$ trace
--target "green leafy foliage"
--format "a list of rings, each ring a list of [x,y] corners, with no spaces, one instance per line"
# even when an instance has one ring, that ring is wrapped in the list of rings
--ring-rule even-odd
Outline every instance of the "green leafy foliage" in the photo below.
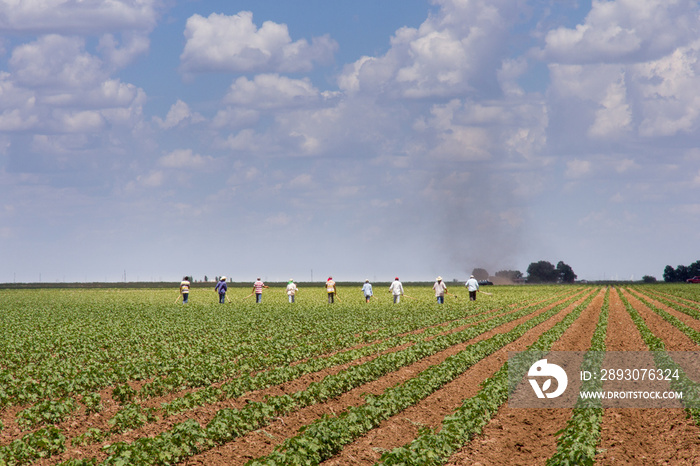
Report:
[[[654,360],[658,369],[669,370],[673,373],[677,371],[679,375],[678,379],[672,378],[670,382],[671,389],[683,392],[682,402],[686,409],[688,416],[692,417],[696,424],[700,426],[700,383],[694,381],[688,377],[682,367],[673,360],[668,354],[662,339],[655,335],[646,324],[644,320],[629,302],[620,289],[616,290],[636,326],[649,350],[653,352]],[[694,331],[673,316],[647,302],[643,301],[650,308],[693,338]]]
[[[88,393],[83,396],[82,402],[85,406],[86,410],[86,414],[98,413],[102,410],[101,397],[99,393]]]
[[[61,433],[59,429],[53,426],[49,426],[32,433],[27,434],[20,439],[16,440],[5,446],[0,446],[0,464],[17,465],[27,464],[41,458],[48,458],[56,454],[63,452],[65,448],[65,436]]]
[[[48,400],[42,401],[20,412],[17,416],[17,422],[19,426],[26,430],[42,424],[56,424],[62,421],[78,407],[76,403],[71,397],[58,400]]]
[[[141,427],[147,423],[155,421],[157,419],[154,408],[143,408],[137,404],[128,404],[114,415],[109,421],[109,423],[113,432],[123,432]]]
[[[255,460],[254,464],[318,464],[386,419],[419,402],[485,357],[576,302],[575,308],[550,330],[543,333],[530,350],[546,351],[592,300],[592,288],[543,286],[507,287],[494,287],[493,296],[474,303],[448,296],[447,304],[437,306],[430,290],[407,289],[408,294],[419,299],[392,305],[389,299],[365,304],[358,289],[357,303],[346,298],[332,306],[325,302],[322,288],[316,301],[301,294],[295,307],[287,304],[285,295],[274,296],[270,290],[261,306],[241,300],[234,306],[198,303],[194,293],[189,306],[173,306],[164,291],[103,290],[9,292],[0,305],[0,407],[22,405],[15,420],[22,428],[40,429],[0,447],[0,464],[24,464],[62,452],[66,439],[55,425],[74,417],[105,411],[99,392],[107,388],[121,408],[110,420],[110,431],[90,428],[69,440],[76,446],[106,443],[116,433],[137,429],[166,415],[185,414],[191,409],[282,384],[311,373],[344,364],[352,364],[296,392],[274,396],[233,409],[221,408],[206,426],[190,419],[157,435],[104,446],[104,464],[174,464],[263,427],[278,418],[315,403],[321,403],[519,318],[524,322],[512,329],[480,342],[376,396],[367,396],[364,404],[313,422],[267,457]],[[442,464],[451,453],[475,437],[507,399],[509,387],[508,366],[504,365],[494,376],[484,381],[480,391],[447,417],[436,431],[423,429],[413,441],[382,456],[386,464]],[[592,464],[600,432],[601,408],[584,404],[575,408],[567,427],[559,433],[557,451],[548,464]],[[651,309],[692,338],[698,337],[678,320],[652,305],[651,297],[698,319],[700,302],[694,288],[650,285],[631,290]],[[604,352],[608,296],[590,349]],[[663,344],[631,310],[631,314],[650,349],[662,352]],[[159,409],[146,408],[149,398],[173,394]],[[77,466],[98,463],[93,457],[63,463]],[[688,390],[697,390],[697,385],[685,377],[677,383]],[[672,364],[660,355],[657,364],[665,366]],[[688,408],[689,415],[698,416],[700,410]],[[591,359],[583,361],[592,367],[599,362]]]
[[[127,384],[123,384],[115,387],[112,392],[112,398],[120,404],[124,404],[129,403],[133,401],[136,395],[136,391]]]
[[[423,399],[461,374],[478,361],[520,337],[526,332],[559,312],[568,305],[568,300],[517,326],[513,330],[470,345],[463,351],[447,358],[444,362],[431,367],[404,383],[388,389],[380,396],[367,396],[366,404],[351,408],[334,418],[325,418],[309,426],[302,434],[287,440],[271,454],[266,457],[250,462],[250,466],[285,464],[298,464],[303,458],[309,464],[318,464],[334,455],[346,444],[375,427],[382,421]],[[440,436],[422,435],[423,443],[419,443],[420,458],[411,463],[406,463],[406,454],[397,454],[403,458],[392,463],[391,454],[383,456],[382,460],[391,464],[433,464],[450,450],[447,445],[455,447],[461,443],[453,438],[449,443],[442,431]],[[484,388],[464,417],[468,418],[473,415],[474,404],[479,413],[493,413],[507,398],[508,388],[507,365],[500,371],[497,385]],[[539,339],[550,346],[584,309],[582,305]],[[479,428],[485,420],[472,424]],[[464,436],[463,424],[460,420],[460,430]],[[427,448],[426,442],[432,444],[434,448]]]
[[[446,417],[439,432],[430,432],[422,434],[409,444],[395,449],[382,455],[381,461],[387,465],[440,465],[456,450],[479,433],[483,427],[497,411],[500,406],[507,400],[509,388],[509,369],[507,361],[494,376],[485,380],[480,391],[473,397],[469,398],[451,415]],[[540,336],[538,340],[530,346],[530,358],[521,360],[521,366],[516,371],[523,375],[528,367],[541,356],[542,352],[548,350],[551,346],[578,317],[592,299],[591,294],[562,320]],[[542,322],[563,309],[569,303],[564,303],[510,331],[520,335],[527,329]]]
[[[71,444],[75,446],[80,445],[86,445],[98,443],[104,440],[108,435],[108,433],[104,432],[98,428],[89,428],[87,431],[79,435],[71,440]]]

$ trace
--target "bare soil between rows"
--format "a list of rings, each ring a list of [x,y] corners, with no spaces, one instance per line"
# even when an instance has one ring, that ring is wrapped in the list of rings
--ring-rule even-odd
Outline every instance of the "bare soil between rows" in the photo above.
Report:
[[[65,453],[37,461],[37,465],[57,464],[66,460],[95,457],[99,462],[107,458],[101,446],[118,442],[131,442],[139,438],[155,436],[188,419],[194,419],[204,426],[223,408],[240,408],[250,401],[263,401],[266,397],[295,392],[307,388],[311,383],[320,381],[328,375],[335,374],[352,366],[364,363],[384,353],[405,349],[408,345],[401,345],[376,354],[358,359],[348,363],[305,375],[287,383],[266,389],[248,393],[241,397],[203,406],[150,423],[141,428],[109,436],[106,441],[96,444],[72,446],[70,440],[83,433],[89,428],[95,427],[107,432],[109,428],[107,421],[122,407],[111,398],[111,386],[100,391],[104,408],[101,412],[88,416],[80,411],[65,422],[58,425],[67,438]],[[408,379],[421,370],[411,366],[389,375],[372,385],[366,385],[344,395],[352,401],[344,400],[312,406],[274,422],[265,428],[251,433],[229,444],[218,447],[185,461],[190,464],[216,464],[217,458],[221,455],[220,450],[233,449],[235,454],[226,454],[220,464],[243,464],[252,458],[269,452],[286,437],[294,435],[299,428],[326,414],[333,414],[353,405],[363,403],[362,393],[381,393],[385,388]],[[19,431],[14,420],[17,412],[26,407],[11,407],[3,412],[4,424],[13,428],[4,430],[2,444],[27,433]],[[487,319],[504,314],[516,312],[523,307],[509,306],[502,309],[487,310],[474,315]],[[181,392],[147,400],[142,405],[155,407],[193,390]],[[469,324],[450,329],[447,333],[457,332],[476,324]],[[277,424],[282,424],[284,433],[271,434]],[[530,317],[526,317],[498,329],[510,328]],[[147,381],[141,381],[129,384],[136,390]],[[447,358],[454,349],[442,353],[438,358]],[[474,342],[487,337],[482,335],[468,343]],[[432,327],[446,326],[451,322],[445,322]],[[348,351],[367,344],[341,350]],[[410,333],[417,333],[431,327],[427,327]],[[494,330],[487,335],[491,335],[500,330]],[[536,303],[531,302],[524,305],[530,306]]]
[[[286,439],[297,434],[300,428],[311,423],[325,415],[336,415],[349,407],[364,404],[364,394],[380,395],[388,388],[411,379],[430,366],[441,363],[450,356],[462,351],[466,346],[491,337],[498,333],[505,332],[541,313],[545,312],[560,301],[556,303],[546,306],[529,315],[498,327],[462,344],[456,345],[389,374],[379,379],[347,392],[337,398],[325,403],[313,405],[279,419],[268,426],[231,442],[190,458],[183,464],[192,465],[209,465],[216,466],[244,464],[250,460],[269,454]],[[384,449],[375,445],[363,451],[370,457],[355,458],[359,464],[373,464]],[[393,437],[404,443],[414,437],[405,431],[395,431]],[[484,378],[480,375],[471,381],[472,389],[477,388]],[[338,464],[354,464],[352,459],[348,457]],[[507,358],[507,352],[500,356],[504,363]],[[413,425],[413,432],[418,426]]]
[[[441,420],[462,404],[463,400],[476,394],[485,379],[492,376],[507,360],[509,351],[522,351],[567,314],[584,299],[582,294],[571,305],[502,349],[487,357],[422,401],[393,417],[343,449],[339,455],[325,462],[324,466],[374,465],[384,452],[410,442],[424,426],[439,430]],[[641,408],[605,408],[603,417],[596,465],[700,465],[700,429],[682,408],[653,409]],[[351,406],[364,404],[363,394],[380,394],[389,387],[405,382],[430,366],[439,363],[473,343],[510,330],[517,325],[549,309],[551,304],[534,313],[398,370],[327,402],[314,405],[276,419],[264,428],[185,460],[185,465],[240,465],[271,452],[285,440],[297,434],[299,429],[326,415],[334,416]],[[485,427],[482,433],[454,454],[448,461],[448,465],[543,465],[556,451],[559,431],[565,427],[571,416],[571,409],[515,409],[506,403]],[[615,288],[588,289],[595,294],[593,301],[552,347],[552,351],[586,351],[597,324],[606,291],[609,291],[609,315],[606,340],[606,351],[644,351],[648,349]],[[378,356],[374,355],[343,365],[306,375],[288,383],[247,394],[240,398],[203,406],[123,434],[111,436],[108,443],[133,440],[156,435],[187,419],[194,419],[205,426],[221,408],[239,408],[249,401],[262,401],[267,397],[302,390],[327,376]],[[622,294],[639,314],[653,333],[663,341],[668,351],[700,351],[699,345],[644,304],[642,299],[667,312],[700,333],[700,322],[654,299],[654,295],[642,295],[633,290],[623,289]],[[106,405],[105,411],[91,416],[81,414],[59,426],[69,439],[93,426],[106,430],[106,421],[120,407],[111,400],[110,388],[101,392]],[[61,455],[34,463],[41,465],[55,464],[68,459],[93,457],[103,461],[102,444],[75,447],[67,443],[67,451]],[[7,427],[22,408],[9,408],[2,413],[6,428],[0,435],[1,445],[20,435]],[[148,401],[154,407],[183,393]],[[691,305],[683,300],[662,296],[682,306]]]
[[[700,428],[687,416],[684,409],[605,408],[601,425],[601,437],[596,458],[596,465],[700,465]],[[572,410],[526,409],[512,409],[504,406],[479,437],[450,458],[449,465],[544,465],[556,450],[557,432],[566,426]],[[640,334],[616,291],[611,289],[606,344],[607,351],[648,351]],[[700,347],[629,294],[624,294],[652,332],[663,340],[669,351],[699,351]],[[597,297],[590,309],[583,314],[574,325],[580,325],[577,338],[573,327],[558,341],[553,350],[568,351],[586,349],[601,307]],[[700,328],[700,323],[684,316],[689,325]],[[685,315],[673,310],[678,317]]]

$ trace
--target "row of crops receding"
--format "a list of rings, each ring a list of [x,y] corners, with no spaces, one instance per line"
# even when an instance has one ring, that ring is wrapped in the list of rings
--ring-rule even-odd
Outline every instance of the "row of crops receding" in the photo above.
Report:
[[[262,456],[231,460],[231,464],[320,464],[386,421],[445,387],[470,369],[534,330],[538,336],[529,347],[543,354],[595,303],[597,324],[588,348],[604,352],[610,295],[618,292],[649,350],[658,352],[658,367],[674,367],[661,340],[650,329],[619,289],[581,286],[497,286],[470,302],[466,290],[453,290],[442,305],[435,302],[431,289],[407,287],[404,299],[395,305],[387,292],[366,305],[359,289],[340,287],[340,302],[327,304],[323,290],[302,290],[294,304],[289,304],[283,289],[265,289],[262,304],[247,299],[248,290],[234,289],[228,293],[231,303],[219,304],[209,290],[194,290],[188,304],[173,303],[177,291],[160,289],[63,289],[3,290],[0,302],[0,465],[25,464],[176,464],[238,440],[312,406],[322,406],[351,392],[386,379],[386,386],[351,406],[335,407],[275,444]],[[508,399],[508,363],[505,359],[491,376],[479,381],[481,387],[433,429],[422,429],[410,443],[382,452],[381,464],[442,464],[477,435]],[[603,408],[589,401],[574,408],[566,428],[558,434],[557,451],[547,464],[594,464]],[[627,287],[626,291],[699,344],[700,333],[675,317],[677,312],[700,320],[700,289],[671,284]],[[395,375],[430,358],[437,361],[399,378]],[[698,391],[697,382],[684,375],[678,382],[683,389]],[[602,361],[586,359],[586,368],[599,366]],[[697,410],[689,409],[687,414],[700,422]]]

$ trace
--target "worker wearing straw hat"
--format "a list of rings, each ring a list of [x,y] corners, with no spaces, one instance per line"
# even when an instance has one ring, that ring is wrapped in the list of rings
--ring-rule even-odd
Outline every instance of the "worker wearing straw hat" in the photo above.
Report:
[[[444,299],[445,293],[447,292],[447,288],[445,284],[442,280],[442,276],[438,276],[434,285],[433,284],[433,289],[435,292],[436,299],[439,304],[444,304]]]

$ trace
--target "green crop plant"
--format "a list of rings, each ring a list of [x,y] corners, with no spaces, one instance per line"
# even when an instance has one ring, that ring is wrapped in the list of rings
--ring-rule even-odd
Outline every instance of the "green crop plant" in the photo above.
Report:
[[[139,428],[149,422],[153,422],[157,419],[154,408],[143,408],[137,404],[128,404],[116,413],[108,422],[111,427],[112,432],[123,432]]]

